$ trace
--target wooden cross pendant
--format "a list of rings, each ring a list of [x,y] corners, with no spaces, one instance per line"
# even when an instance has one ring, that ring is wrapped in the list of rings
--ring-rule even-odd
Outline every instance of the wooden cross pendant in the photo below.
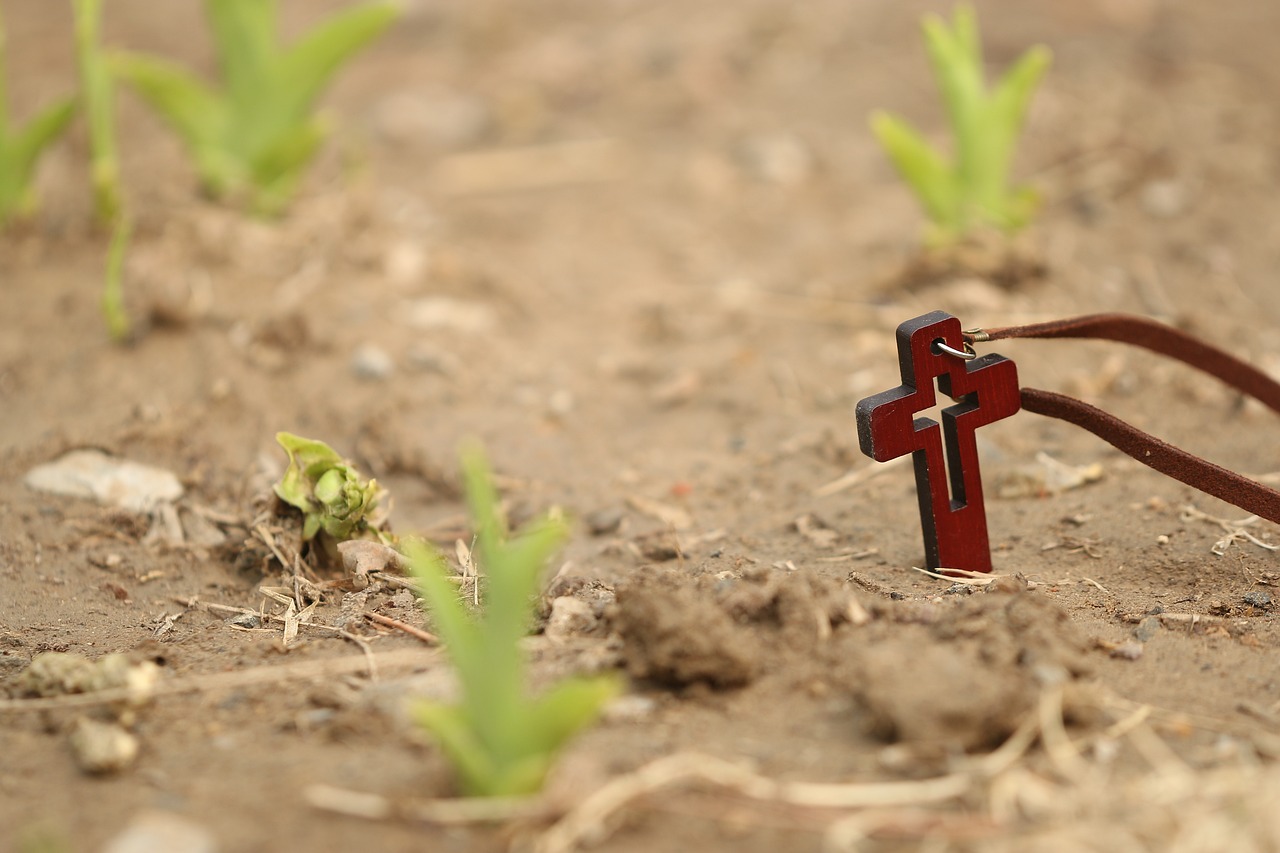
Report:
[[[1015,362],[995,353],[976,358],[966,347],[958,319],[940,310],[901,323],[896,334],[903,385],[861,400],[856,409],[858,435],[862,452],[882,463],[911,452],[914,464],[927,563],[930,569],[959,569],[988,573],[992,568],[975,434],[977,428],[1017,413],[1021,403]],[[935,406],[934,378],[940,391],[957,403],[941,411],[942,424],[916,414]]]

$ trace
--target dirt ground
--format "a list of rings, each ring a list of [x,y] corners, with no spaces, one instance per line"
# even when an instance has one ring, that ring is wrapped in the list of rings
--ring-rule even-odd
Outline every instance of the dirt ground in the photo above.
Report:
[[[1054,49],[1054,65],[1033,105],[1019,169],[1044,191],[1044,212],[1020,243],[1016,275],[983,255],[961,270],[919,264],[920,214],[866,128],[872,109],[891,108],[940,136],[944,128],[915,23],[935,2],[735,0],[694,4],[635,0],[411,0],[399,25],[343,73],[327,99],[337,133],[287,218],[266,224],[200,200],[177,143],[129,94],[121,95],[123,170],[138,229],[128,262],[129,303],[141,326],[129,347],[108,342],[97,308],[106,238],[92,229],[83,128],[44,162],[40,216],[0,238],[0,695],[0,850],[99,850],[146,814],[179,815],[224,851],[574,849],[580,839],[554,820],[612,781],[671,755],[783,782],[864,783],[884,799],[824,808],[810,788],[701,781],[639,795],[605,818],[573,811],[600,850],[1280,850],[1280,723],[1275,528],[1262,521],[1235,538],[1212,520],[1245,514],[1150,471],[1075,428],[1023,413],[980,432],[997,582],[979,587],[925,577],[911,466],[876,466],[857,451],[855,401],[897,383],[892,331],[900,321],[939,308],[984,327],[1117,309],[1165,318],[1280,373],[1280,65],[1274,57],[1280,6],[1263,0],[980,0],[989,63],[1000,68],[1037,41]],[[253,500],[283,467],[279,429],[326,440],[391,489],[396,531],[465,539],[455,450],[469,436],[486,445],[514,516],[560,507],[577,522],[543,607],[547,629],[527,640],[539,685],[565,672],[623,668],[630,693],[568,749],[550,784],[551,816],[496,825],[448,825],[407,817],[416,802],[453,794],[446,761],[404,715],[405,698],[451,690],[442,653],[361,613],[424,624],[410,594],[389,586],[327,593],[312,622],[347,628],[381,660],[375,681],[356,642],[308,625],[286,646],[279,623],[247,628],[205,604],[255,609],[294,575],[249,546]],[[1071,392],[1224,466],[1264,478],[1276,471],[1277,418],[1189,370],[1116,344],[1017,342],[984,348],[1016,358],[1024,385]],[[131,768],[91,777],[75,764],[68,735],[91,709],[25,710],[16,687],[31,658],[51,650],[155,662],[164,692],[130,721],[142,750]],[[25,488],[25,472],[75,447],[95,447],[178,474],[183,542],[147,516]],[[19,117],[74,86],[68,3],[5,1],[12,108]],[[212,67],[199,4],[110,0],[107,41]],[[369,821],[314,806],[315,785],[389,798],[398,816]],[[1045,487],[1042,455],[1102,477],[1061,493]],[[283,2],[290,33],[341,3]]]

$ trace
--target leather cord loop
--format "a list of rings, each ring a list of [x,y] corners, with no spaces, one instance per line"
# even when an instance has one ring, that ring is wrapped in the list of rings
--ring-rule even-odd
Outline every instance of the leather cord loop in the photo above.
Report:
[[[1093,433],[1126,454],[1160,472],[1272,522],[1280,523],[1280,492],[1196,456],[1148,434],[1102,410],[1070,396],[1032,388],[1023,388],[1020,395],[1023,409],[1066,421]],[[971,335],[976,342],[1015,338],[1091,338],[1112,340],[1143,347],[1200,369],[1280,413],[1280,385],[1260,370],[1230,354],[1178,330],[1146,318],[1117,314],[1101,314],[1039,324],[984,330]]]
[[[1280,492],[1207,461],[1152,436],[1102,410],[1069,396],[1032,388],[1022,388],[1021,393],[1022,409],[1063,420],[1088,430],[1128,455],[1152,468],[1185,484],[1274,522],[1280,523]]]
[[[973,339],[991,341],[1013,338],[1078,338],[1111,340],[1141,347],[1175,359],[1211,375],[1228,385],[1260,401],[1280,414],[1280,384],[1252,365],[1225,351],[1172,327],[1144,317],[1120,314],[1096,314],[1044,323],[984,330],[981,336]]]

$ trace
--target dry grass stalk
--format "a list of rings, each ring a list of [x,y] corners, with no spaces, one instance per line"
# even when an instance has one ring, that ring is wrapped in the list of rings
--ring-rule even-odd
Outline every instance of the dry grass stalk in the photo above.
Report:
[[[435,646],[439,644],[439,638],[426,631],[396,619],[372,612],[366,612],[362,615],[368,620],[378,624],[398,630],[420,640],[429,645]]]
[[[945,568],[934,571],[912,566],[912,570],[919,572],[933,578],[959,584],[978,586],[986,586],[998,580],[1009,576],[982,572],[974,572],[961,569]]]
[[[934,803],[957,798],[968,792],[972,780],[968,774],[960,773],[919,781],[851,784],[779,782],[731,762],[703,754],[681,753],[656,760],[628,775],[615,779],[582,801],[535,841],[532,847],[534,853],[568,853],[607,837],[609,821],[619,812],[636,801],[661,790],[689,783],[710,784],[752,799],[765,800],[812,808],[841,809],[888,807]]]
[[[315,808],[332,813],[374,821],[400,819],[440,826],[452,826],[500,823],[516,820],[534,820],[548,818],[548,805],[535,798],[509,798],[483,797],[399,802],[381,795],[344,789],[316,783],[303,790],[304,799]]]
[[[1258,516],[1253,515],[1237,521],[1233,521],[1209,515],[1190,505],[1182,507],[1181,516],[1183,521],[1202,521],[1216,525],[1227,534],[1212,546],[1211,552],[1218,556],[1223,556],[1234,542],[1246,541],[1268,551],[1280,551],[1280,546],[1260,539],[1249,532],[1246,528],[1255,524],[1261,520]]]
[[[1106,729],[1072,740],[1063,723],[1063,689],[1059,686],[1045,690],[1037,707],[998,750],[960,763],[953,773],[925,780],[876,783],[811,783],[778,781],[724,759],[689,752],[665,757],[609,782],[565,813],[548,828],[524,839],[533,853],[570,853],[606,839],[621,812],[665,791],[692,785],[784,808],[797,828],[811,827],[821,813],[839,813],[824,823],[823,851],[855,851],[868,838],[964,842],[981,839],[985,850],[1013,853],[1042,843],[1067,848],[1104,837],[1112,850],[1261,851],[1280,849],[1280,815],[1272,806],[1280,791],[1280,768],[1246,764],[1196,772],[1183,762],[1148,724],[1148,719],[1172,713],[1109,696],[1099,709],[1125,714]],[[482,804],[472,800],[395,801],[380,796],[316,786],[305,793],[316,808],[368,819],[407,819],[443,826],[519,820],[531,829],[555,817],[555,807],[543,798]],[[1153,768],[1136,779],[1119,780],[1110,758],[1123,740]],[[650,808],[702,815],[710,819],[724,812],[688,796],[670,808],[655,802]],[[980,814],[939,811],[937,805],[958,800],[986,803]],[[778,820],[762,809],[757,812],[734,810],[735,820],[764,825]],[[1038,772],[1027,751],[1039,739],[1050,773]],[[1211,731],[1226,731],[1207,717],[1194,723]]]
[[[886,462],[863,466],[848,473],[813,490],[813,494],[818,497],[825,497],[833,495],[862,484],[889,471],[900,467],[910,460],[911,456],[903,456]]]
[[[370,660],[363,654],[358,656],[256,667],[251,669],[172,679],[158,682],[152,690],[152,697],[266,685],[275,685],[283,681],[317,679],[329,680],[336,676],[369,671]],[[127,687],[86,693],[43,698],[0,700],[0,713],[45,711],[99,706],[128,700],[132,695]],[[425,667],[439,661],[438,653],[423,651],[415,648],[385,652],[374,656],[378,670]]]

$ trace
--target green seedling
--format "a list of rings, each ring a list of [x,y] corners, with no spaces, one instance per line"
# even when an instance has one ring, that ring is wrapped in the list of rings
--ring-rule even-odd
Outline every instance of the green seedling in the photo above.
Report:
[[[932,223],[931,242],[948,244],[986,226],[1010,233],[1029,223],[1038,205],[1038,195],[1029,187],[1012,187],[1010,174],[1017,140],[1032,93],[1051,61],[1050,50],[1040,45],[1026,51],[991,91],[984,81],[982,53],[975,12],[967,4],[957,7],[951,27],[939,16],[929,14],[923,22],[925,41],[936,79],[946,106],[954,141],[954,152],[950,159],[930,145],[921,134],[898,117],[882,112],[873,113],[870,125],[895,166],[918,197]]]
[[[74,98],[66,98],[41,111],[22,127],[14,126],[10,120],[3,68],[5,49],[4,27],[0,24],[0,227],[19,217],[29,215],[35,208],[34,177],[35,169],[40,157],[54,141],[64,133],[75,113],[76,103]]]
[[[206,0],[206,9],[213,28],[223,85],[213,87],[178,65],[158,58],[128,54],[115,56],[114,67],[180,136],[192,157],[205,190],[217,199],[246,193],[253,207],[264,214],[281,211],[296,189],[305,168],[327,135],[327,128],[314,112],[314,103],[335,71],[390,24],[398,12],[390,2],[366,3],[337,13],[286,48],[278,45],[275,0]]]
[[[69,853],[74,849],[66,839],[66,832],[59,826],[47,821],[41,821],[26,826],[17,833],[16,846],[17,853]]]
[[[325,443],[280,431],[275,438],[288,455],[289,464],[280,482],[274,486],[274,491],[282,501],[301,510],[304,516],[303,539],[308,542],[323,533],[333,543],[359,538],[376,538],[389,542],[390,536],[381,530],[376,512],[384,492],[375,480],[364,480],[354,467]]]
[[[547,560],[561,547],[566,537],[565,524],[546,518],[510,535],[501,516],[488,466],[480,450],[464,452],[463,463],[468,501],[476,531],[474,557],[489,579],[482,613],[474,620],[469,616],[440,556],[422,545],[410,546],[408,552],[434,625],[444,641],[460,681],[461,701],[455,706],[421,700],[414,709],[415,719],[435,737],[456,769],[464,793],[475,796],[520,796],[539,791],[557,753],[575,733],[594,722],[604,704],[621,689],[614,677],[576,678],[563,681],[537,698],[529,695],[520,641],[528,632],[533,601]]]
[[[116,222],[107,255],[104,287],[101,299],[101,309],[111,338],[117,342],[127,341],[131,333],[131,324],[124,306],[123,285],[125,256],[132,232],[132,223],[127,216],[120,216]]]
[[[122,205],[115,128],[114,85],[109,72],[107,60],[101,46],[102,0],[74,0],[77,57],[81,81],[81,95],[88,124],[91,159],[91,176],[98,219],[105,224],[114,224],[121,215]]]

